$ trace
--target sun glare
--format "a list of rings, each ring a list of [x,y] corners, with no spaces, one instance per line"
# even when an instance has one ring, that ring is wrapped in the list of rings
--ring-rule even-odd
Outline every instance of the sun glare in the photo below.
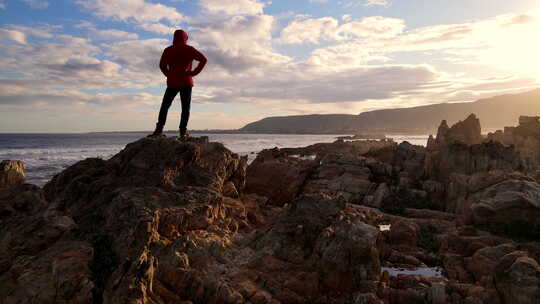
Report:
[[[534,13],[528,14],[533,20],[524,20],[523,24],[515,24],[511,26],[497,30],[492,33],[493,42],[493,48],[488,50],[483,55],[487,57],[480,60],[486,60],[496,67],[507,70],[512,70],[525,76],[531,76],[540,79],[540,41],[536,38],[540,30],[540,9],[536,9]]]

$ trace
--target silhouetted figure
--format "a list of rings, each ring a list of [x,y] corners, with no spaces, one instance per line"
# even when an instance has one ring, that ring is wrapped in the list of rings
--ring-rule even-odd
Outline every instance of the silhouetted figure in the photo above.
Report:
[[[206,57],[200,52],[193,47],[187,44],[188,34],[182,30],[176,30],[174,34],[173,45],[166,48],[161,56],[160,65],[160,69],[167,78],[167,88],[165,92],[161,106],[155,131],[151,136],[161,136],[166,122],[168,110],[177,94],[180,93],[181,103],[182,109],[179,129],[180,133],[180,139],[184,139],[187,135],[187,125],[189,120],[192,88],[194,84],[193,77],[199,74],[204,67],[207,61]],[[196,68],[192,71],[192,63],[194,59],[199,62]]]

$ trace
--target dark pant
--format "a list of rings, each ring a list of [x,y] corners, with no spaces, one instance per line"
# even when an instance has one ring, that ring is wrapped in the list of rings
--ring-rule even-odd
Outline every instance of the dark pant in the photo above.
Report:
[[[162,129],[165,124],[169,108],[177,94],[180,93],[182,111],[179,129],[181,134],[185,134],[190,114],[190,106],[191,102],[192,86],[188,86],[183,88],[167,88],[164,95],[159,114],[157,126],[158,128]]]

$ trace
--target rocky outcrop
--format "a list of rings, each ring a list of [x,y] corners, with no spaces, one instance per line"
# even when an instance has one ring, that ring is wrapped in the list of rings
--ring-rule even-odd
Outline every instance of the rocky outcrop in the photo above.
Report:
[[[0,190],[3,189],[8,188],[15,185],[22,184],[25,179],[25,172],[24,165],[22,161],[12,160],[5,160],[0,163]]]
[[[481,134],[481,128],[479,119],[474,114],[470,114],[464,121],[459,121],[450,128],[445,120],[442,121],[438,129],[437,136],[434,140],[432,139],[428,144],[428,149],[434,149],[438,147],[445,146],[457,142],[468,145],[474,145],[482,142],[483,138]]]
[[[270,252],[277,258],[287,263],[294,264],[300,270],[314,275],[319,289],[328,291],[331,295],[350,294],[356,291],[361,291],[378,279],[380,273],[379,250],[377,242],[380,231],[368,223],[374,215],[368,210],[320,195],[301,196],[291,204],[291,208],[256,244],[258,250]],[[283,285],[277,279],[274,284]],[[259,271],[267,272],[263,268]]]
[[[199,303],[302,303],[340,301],[372,292],[380,273],[379,232],[375,224],[376,212],[322,194],[306,195],[292,199],[286,209],[268,203],[269,199],[244,192],[246,177],[246,160],[224,148],[221,144],[195,138],[183,143],[172,139],[142,139],[129,145],[110,160],[88,159],[71,166],[53,178],[42,190],[32,185],[20,185],[0,192],[1,217],[0,238],[0,279],[5,283],[0,288],[0,297],[7,303],[27,302],[98,303],[179,303],[183,301]]]
[[[240,193],[244,189],[246,160],[229,151],[220,144],[194,140],[184,144],[171,139],[143,139],[129,145],[111,160],[89,159],[79,162],[53,178],[44,188],[44,193],[35,189],[30,194],[18,193],[2,194],[9,200],[22,201],[13,205],[10,216],[2,227],[2,278],[11,282],[0,289],[0,296],[8,302],[54,302],[85,303],[104,300],[108,303],[190,298],[203,301],[203,294],[178,294],[172,287],[183,291],[184,284],[206,281],[201,279],[202,272],[193,270],[189,265],[208,262],[212,251],[229,246],[231,234],[241,227],[249,225],[249,212],[245,204],[223,196],[224,184],[232,183]],[[202,291],[209,289],[208,294],[218,295],[219,279],[199,285]],[[30,210],[23,217],[18,210]]]
[[[518,126],[514,127],[505,127],[504,130],[500,130],[488,134],[487,139],[498,142],[508,146],[513,146],[520,153],[521,157],[529,170],[535,170],[540,163],[540,122],[532,116],[530,120],[526,117],[520,117],[520,122]]]
[[[510,172],[522,170],[525,167],[518,152],[512,146],[505,146],[499,143],[491,141],[473,145],[468,145],[457,142],[452,143],[430,151],[426,154],[425,169],[426,174],[430,179],[447,182],[452,174],[457,174],[470,175],[482,172],[487,172],[495,170]]]
[[[523,166],[517,151],[500,143],[476,143],[479,123],[470,117],[456,127],[442,123],[437,139],[432,138],[428,149],[406,143],[396,144],[390,141],[340,141],[301,148],[263,150],[252,164],[217,143],[210,143],[204,138],[192,138],[185,143],[166,138],[154,139],[145,138],[133,143],[109,160],[87,159],[68,168],[53,178],[43,189],[30,185],[16,185],[0,191],[0,281],[0,298],[7,303],[33,302],[54,303],[340,303],[514,303],[534,303],[538,297],[538,204],[540,193],[537,176]]]
[[[301,156],[316,155],[320,157],[331,154],[338,155],[352,155],[356,156],[368,154],[371,151],[377,151],[381,149],[398,146],[392,139],[384,139],[382,140],[360,140],[350,141],[338,140],[332,143],[317,143],[306,147],[296,148],[284,148],[279,150],[289,155],[296,155]]]

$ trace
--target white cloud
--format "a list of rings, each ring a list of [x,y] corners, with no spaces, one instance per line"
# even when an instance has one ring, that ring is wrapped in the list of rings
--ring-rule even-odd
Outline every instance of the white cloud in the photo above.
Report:
[[[176,29],[176,27],[169,26],[162,23],[142,23],[144,24],[139,24],[138,27],[144,30],[164,35],[169,34],[173,34]]]
[[[388,53],[395,52],[432,51],[451,50],[451,53],[456,53],[456,50],[471,50],[486,51],[497,45],[514,45],[511,41],[518,43],[526,48],[530,48],[531,44],[528,35],[532,35],[540,22],[531,16],[515,15],[503,15],[492,18],[464,23],[428,26],[406,31],[395,37],[382,37],[379,39],[370,39],[363,42],[364,47],[372,49],[378,49]]]
[[[96,38],[102,40],[129,40],[138,39],[138,35],[135,33],[131,33],[119,30],[113,29],[108,29],[106,30],[99,30],[95,31],[94,36]]]
[[[39,0],[20,0],[25,3],[31,7],[37,9],[44,9],[48,8],[49,4],[47,1]]]
[[[319,70],[313,69],[303,64],[295,66],[283,67],[273,67],[267,70],[265,77],[244,77],[236,78],[237,83],[244,83],[241,87],[235,86],[233,82],[221,90],[216,90],[216,96],[211,100],[226,102],[243,100],[247,101],[260,100],[288,100],[292,102],[299,100],[311,103],[331,103],[352,102],[370,99],[381,99],[390,98],[402,92],[418,89],[422,86],[435,80],[438,74],[431,68],[426,66],[408,66],[404,65],[386,66],[376,66],[337,71]]]
[[[282,30],[280,39],[283,43],[292,44],[310,43],[317,44],[325,40],[338,40],[339,38],[337,31],[338,25],[338,21],[332,17],[324,17],[320,18],[312,18],[295,20]]]
[[[25,34],[21,32],[16,30],[0,29],[0,40],[5,40],[12,41],[16,42],[20,44],[27,44],[26,36]]]
[[[111,60],[103,58],[102,49],[94,45],[87,39],[65,35],[55,35],[51,41],[44,42],[28,43],[21,45],[7,45],[2,48],[3,55],[0,59],[0,64],[3,69],[17,75],[20,80],[26,83],[39,79],[37,88],[60,89],[75,89],[79,90],[88,89],[130,88],[140,87],[142,82],[147,86],[157,82],[148,80],[158,74],[147,73],[146,77],[142,78],[135,72]],[[126,49],[123,53],[128,53],[132,50]]]
[[[389,6],[391,2],[388,0],[365,0],[367,1],[363,4],[366,6]]]
[[[200,4],[202,8],[209,12],[214,13],[224,13],[230,15],[242,15],[244,14],[249,15],[262,14],[265,4],[257,0],[200,0]]]
[[[405,28],[405,22],[400,19],[377,16],[368,17],[358,20],[349,22],[341,25],[338,29],[338,35],[347,38],[392,38],[402,33]]]
[[[274,17],[266,15],[256,15],[254,16],[234,16],[220,23],[214,23],[206,25],[201,25],[191,31],[191,35],[193,39],[201,48],[209,58],[210,65],[217,66],[228,72],[239,72],[251,69],[258,69],[269,64],[286,63],[292,59],[287,56],[283,55],[274,51],[271,46],[271,36]]]
[[[400,19],[374,16],[364,18],[357,20],[344,23],[340,25],[338,20],[332,17],[312,18],[298,18],[285,27],[282,31],[280,41],[287,44],[311,43],[316,44],[326,41],[340,41],[361,38],[387,38],[394,37],[402,33],[405,27],[405,22]]]
[[[339,70],[362,66],[375,62],[386,62],[391,60],[388,57],[375,50],[365,48],[360,44],[352,42],[315,49],[310,55],[306,62],[325,69]]]
[[[151,22],[158,22],[162,20],[166,20],[173,24],[177,24],[184,20],[186,16],[184,16],[174,8],[160,4],[150,3],[143,0],[116,0],[112,1],[106,0],[77,0],[78,3],[89,9],[93,10],[96,15],[105,18],[111,18],[124,21],[133,20],[146,23]]]
[[[55,26],[43,25],[39,27],[31,27],[16,25],[9,25],[8,27],[9,29],[21,32],[28,36],[32,36],[40,38],[52,38],[53,36],[53,32],[56,30],[60,28],[61,27]]]
[[[6,7],[3,1],[0,1],[0,9],[5,9]]]
[[[159,71],[159,61],[164,48],[169,44],[169,40],[163,39],[148,39],[146,40],[138,40],[117,42],[106,46],[106,55],[112,58],[123,67],[133,71],[141,72],[141,78],[145,75],[147,77],[153,74],[156,75],[162,75]]]
[[[87,21],[83,21],[78,24],[74,27],[88,31],[88,36],[96,40],[107,41],[127,40],[131,40],[138,39],[138,33],[128,32],[116,29],[98,29],[95,24]]]

